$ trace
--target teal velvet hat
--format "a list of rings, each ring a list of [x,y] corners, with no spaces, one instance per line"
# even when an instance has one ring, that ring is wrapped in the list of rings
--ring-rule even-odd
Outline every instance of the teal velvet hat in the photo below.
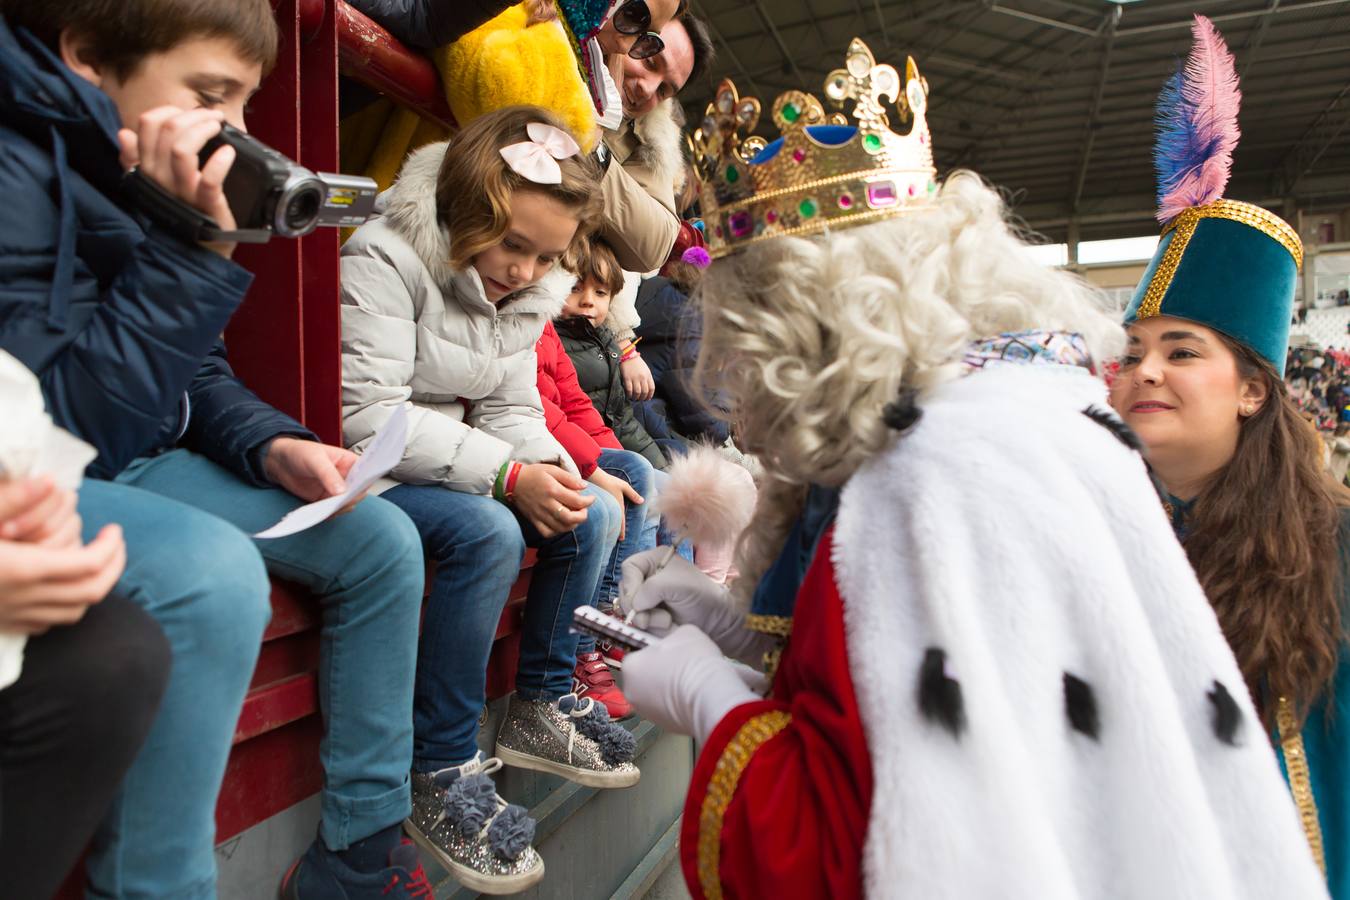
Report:
[[[1293,304],[1304,252],[1293,227],[1261,207],[1221,197],[1231,172],[1232,154],[1240,136],[1238,117],[1241,95],[1232,55],[1208,18],[1196,15],[1193,27],[1194,46],[1184,67],[1167,81],[1157,100],[1154,163],[1158,178],[1158,220],[1164,224],[1162,237],[1126,312],[1125,324],[1160,315],[1179,317],[1210,327],[1254,351],[1283,375]]]
[[[1170,221],[1125,314],[1125,323],[1160,315],[1184,318],[1214,329],[1256,352],[1283,375],[1296,288],[1303,255],[1300,241],[1294,229],[1272,213],[1251,204],[1222,199],[1203,206],[1187,208]]]

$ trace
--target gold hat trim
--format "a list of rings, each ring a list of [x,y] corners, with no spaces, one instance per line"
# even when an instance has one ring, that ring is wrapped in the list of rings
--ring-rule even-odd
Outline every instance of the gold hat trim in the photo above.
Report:
[[[1160,315],[1163,298],[1170,287],[1187,245],[1196,228],[1200,217],[1192,215],[1193,209],[1188,209],[1178,216],[1164,232],[1164,236],[1173,228],[1176,232],[1163,255],[1137,312],[1137,319],[1151,318]]]
[[[1163,238],[1175,230],[1175,234],[1162,257],[1137,312],[1138,320],[1160,315],[1163,298],[1171,285],[1186,248],[1200,221],[1209,218],[1225,219],[1247,225],[1265,234],[1280,243],[1293,256],[1297,268],[1301,270],[1303,259],[1302,242],[1293,228],[1281,218],[1260,207],[1240,201],[1222,199],[1209,204],[1184,210],[1166,225],[1162,232]]]
[[[1163,236],[1187,219],[1220,218],[1240,222],[1258,230],[1280,243],[1293,257],[1297,266],[1301,271],[1304,255],[1301,240],[1294,228],[1281,218],[1261,207],[1241,201],[1221,199],[1208,204],[1184,210],[1163,229]]]

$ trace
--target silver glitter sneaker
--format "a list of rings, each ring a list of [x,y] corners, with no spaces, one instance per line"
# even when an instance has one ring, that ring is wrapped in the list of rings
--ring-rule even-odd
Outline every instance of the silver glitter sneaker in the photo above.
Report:
[[[518,893],[538,883],[544,876],[544,863],[532,845],[535,823],[521,806],[507,804],[496,792],[489,775],[502,768],[502,759],[484,758],[481,750],[470,762],[433,773],[412,773],[412,815],[404,822],[406,832],[421,847],[432,854],[461,884],[480,893],[497,895]]]
[[[636,743],[629,731],[610,721],[604,707],[590,699],[578,700],[575,694],[565,695],[556,702],[524,700],[513,694],[497,739],[495,755],[508,765],[556,774],[581,785],[602,788],[626,788],[639,782],[640,770],[631,762]]]

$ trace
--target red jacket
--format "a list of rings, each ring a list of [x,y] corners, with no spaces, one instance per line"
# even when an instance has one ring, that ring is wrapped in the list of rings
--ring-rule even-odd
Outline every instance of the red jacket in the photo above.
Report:
[[[873,790],[873,773],[849,664],[843,609],[832,562],[832,534],[826,533],[799,591],[789,638],[767,698],[734,707],[713,730],[697,760],[686,801],[679,847],[687,885],[694,900],[718,893],[726,900],[769,897],[779,900],[849,899],[862,897],[862,857]],[[705,890],[704,880],[719,887]]]
[[[589,478],[594,471],[602,449],[622,449],[622,445],[594,407],[588,395],[580,388],[575,368],[551,323],[547,323],[536,346],[537,364],[537,382],[549,432],[562,444],[578,467],[583,478]]]

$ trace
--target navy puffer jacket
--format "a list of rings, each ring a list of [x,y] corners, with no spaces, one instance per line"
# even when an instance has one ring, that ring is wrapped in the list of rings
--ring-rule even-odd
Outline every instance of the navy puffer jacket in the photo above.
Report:
[[[248,271],[195,244],[186,243],[132,215],[122,194],[115,105],[104,93],[75,75],[41,43],[24,31],[14,33],[0,17],[0,292],[0,346],[36,372],[54,421],[94,446],[100,453],[87,474],[110,479],[138,457],[178,444],[196,450],[256,484],[265,483],[257,452],[268,439],[284,434],[314,439],[304,427],[253,395],[232,373],[219,337],[253,280]]]
[[[704,403],[693,387],[692,378],[702,339],[702,316],[697,304],[665,277],[652,277],[644,280],[638,291],[636,306],[641,322],[636,331],[642,342],[640,351],[657,385],[654,399],[634,404],[635,413],[651,435],[658,439],[682,438],[702,440],[720,445],[728,439],[730,426],[712,410],[720,405],[715,397],[710,404]]]

